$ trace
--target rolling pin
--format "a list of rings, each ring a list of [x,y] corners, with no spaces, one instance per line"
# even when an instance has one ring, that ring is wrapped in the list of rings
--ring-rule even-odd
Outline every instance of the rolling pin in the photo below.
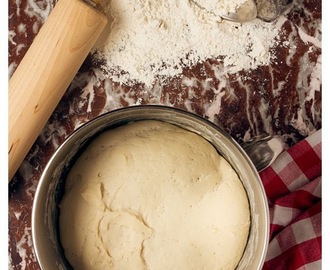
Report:
[[[37,35],[9,81],[8,108],[9,123],[8,160],[9,166],[8,171],[9,183],[22,162],[73,79],[78,70],[102,32],[107,22],[106,17],[93,6],[81,0],[59,0]]]

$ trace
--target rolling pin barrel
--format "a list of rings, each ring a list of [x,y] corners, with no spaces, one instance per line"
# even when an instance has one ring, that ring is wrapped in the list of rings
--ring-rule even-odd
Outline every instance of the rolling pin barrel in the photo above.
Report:
[[[9,180],[10,181],[38,136],[85,59],[106,25],[107,20],[105,16],[90,5],[80,0],[59,0],[52,11],[9,81],[9,139],[8,146]]]

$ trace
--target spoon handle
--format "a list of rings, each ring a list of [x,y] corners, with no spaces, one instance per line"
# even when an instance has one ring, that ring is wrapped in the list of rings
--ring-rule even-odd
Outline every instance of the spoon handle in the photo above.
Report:
[[[270,135],[264,134],[255,137],[241,144],[242,147],[248,155],[254,164],[257,170],[261,171],[271,165],[281,152],[282,153],[286,148],[286,146],[280,137],[275,135]]]

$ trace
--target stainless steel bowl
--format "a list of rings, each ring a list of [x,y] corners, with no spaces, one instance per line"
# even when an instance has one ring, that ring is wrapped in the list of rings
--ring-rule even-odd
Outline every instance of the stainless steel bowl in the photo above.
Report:
[[[73,163],[89,142],[104,130],[111,129],[134,121],[147,120],[158,120],[173,124],[198,134],[208,140],[232,166],[239,176],[246,190],[249,199],[251,216],[251,226],[247,245],[237,269],[247,269],[256,270],[262,268],[268,244],[269,226],[269,217],[267,199],[257,171],[249,157],[239,145],[224,131],[210,122],[194,114],[169,107],[148,105],[123,108],[103,115],[87,123],[75,131],[57,150],[46,167],[41,177],[34,199],[32,214],[32,235],[36,256],[42,269],[48,270],[55,269],[72,269],[65,257],[59,238],[59,203],[63,195],[66,176]]]

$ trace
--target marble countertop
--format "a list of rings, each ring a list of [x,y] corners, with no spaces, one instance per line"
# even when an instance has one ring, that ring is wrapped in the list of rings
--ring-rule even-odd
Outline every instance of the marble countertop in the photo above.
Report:
[[[279,134],[289,147],[322,127],[321,84],[321,0],[296,0],[293,8],[284,18],[282,40],[275,49],[275,57],[271,64],[252,70],[243,71],[222,77],[222,64],[220,59],[209,59],[192,67],[185,68],[180,76],[168,79],[165,84],[148,87],[139,82],[132,86],[123,85],[111,81],[93,59],[93,55],[89,55],[68,89],[9,185],[9,210],[8,214],[9,230],[9,269],[40,269],[34,253],[31,232],[31,213],[33,199],[40,176],[48,161],[58,146],[78,127],[101,114],[127,106],[146,104],[158,104],[170,106],[193,112],[206,118],[225,129],[236,141],[241,142],[261,133]],[[9,73],[12,74],[19,63],[55,4],[53,0],[9,0]],[[284,42],[288,42],[295,46],[284,46]],[[186,84],[193,79],[194,83]]]

